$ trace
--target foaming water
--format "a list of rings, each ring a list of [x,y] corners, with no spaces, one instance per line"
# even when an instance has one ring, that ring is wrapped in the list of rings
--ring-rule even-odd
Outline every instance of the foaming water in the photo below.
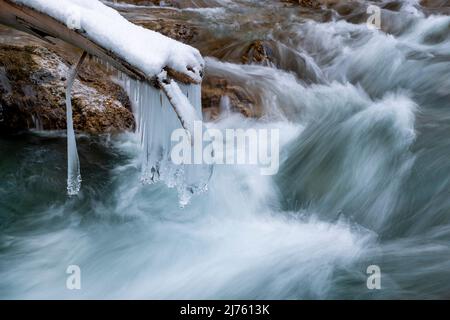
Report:
[[[162,183],[141,184],[141,136],[133,134],[110,137],[78,137],[84,185],[78,198],[67,198],[59,192],[65,188],[65,138],[57,134],[34,133],[0,138],[2,154],[0,165],[0,297],[5,298],[259,298],[263,299],[402,298],[446,298],[450,289],[450,223],[448,191],[450,187],[449,99],[450,47],[447,16],[412,14],[407,12],[417,3],[408,2],[397,11],[383,10],[388,18],[382,32],[370,30],[364,25],[343,21],[297,21],[284,29],[290,37],[283,37],[278,29],[270,33],[270,41],[294,54],[281,50],[275,56],[279,58],[296,57],[299,63],[237,64],[231,57],[234,49],[224,49],[224,61],[207,58],[207,75],[218,76],[245,89],[261,110],[262,118],[250,120],[232,112],[226,97],[221,98],[222,116],[208,126],[223,130],[230,128],[278,128],[280,132],[281,167],[277,176],[261,176],[257,166],[217,165],[207,191],[196,197],[183,210],[178,206],[178,191]],[[73,264],[81,267],[82,290],[66,290],[66,267]],[[370,265],[380,266],[382,290],[368,290],[366,269]],[[258,1],[241,1],[234,4],[244,12],[258,11]],[[189,5],[185,12],[202,12]],[[216,0],[212,8],[226,3]]]
[[[278,208],[276,191],[270,178],[257,175],[251,171],[228,166],[218,167],[208,193],[192,202],[190,206],[182,211],[176,203],[177,194],[163,185],[138,185],[135,181],[139,174],[135,157],[139,152],[138,144],[131,142],[129,137],[123,137],[111,147],[129,156],[128,160],[114,166],[102,189],[109,190],[110,194],[107,201],[83,191],[82,197],[94,211],[91,215],[85,216],[85,205],[73,201],[61,203],[29,213],[22,223],[6,230],[2,237],[3,250],[21,252],[22,257],[2,259],[2,293],[5,297],[38,298],[60,297],[65,298],[119,297],[136,298],[223,298],[227,297],[248,298],[269,298],[274,296],[287,298],[306,297],[317,298],[324,297],[332,287],[328,282],[336,270],[344,270],[354,264],[371,235],[367,231],[354,229],[347,222],[332,224],[305,217],[300,213],[281,214]],[[77,292],[65,290],[65,268],[71,264],[78,264],[83,271],[83,289]],[[21,233],[34,225],[35,230],[25,235]],[[293,129],[292,133],[287,133],[286,141],[292,140]],[[31,273],[40,277],[30,278]],[[323,268],[316,267],[324,262]]]

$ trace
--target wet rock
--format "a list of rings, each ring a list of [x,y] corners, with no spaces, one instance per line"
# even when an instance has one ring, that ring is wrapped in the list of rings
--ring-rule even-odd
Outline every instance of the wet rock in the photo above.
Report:
[[[299,6],[315,12],[321,12],[321,14],[328,16],[328,19],[331,18],[333,11],[337,13],[340,19],[343,19],[351,23],[359,24],[365,22],[367,19],[367,14],[366,10],[367,6],[367,3],[361,1],[355,0],[281,0],[284,2]],[[393,3],[392,8],[396,7]]]
[[[361,1],[355,0],[280,0],[283,2],[288,3],[294,5],[298,5],[304,8],[318,9],[325,8],[333,8],[341,15],[347,15],[352,13],[355,6],[359,7],[363,4]]]
[[[383,4],[382,8],[388,10],[396,12],[400,11],[401,8],[403,4],[402,1],[397,1],[398,0],[394,1],[388,1],[387,3]]]
[[[320,7],[321,3],[326,1],[322,0],[323,1],[315,0],[282,0],[282,2],[284,2],[292,4],[297,4],[303,7],[313,8],[317,8]]]
[[[255,63],[265,65],[273,65],[273,50],[270,45],[266,42],[261,40],[256,40],[251,43],[247,48],[241,58],[243,64],[248,64]]]
[[[146,28],[160,33],[164,35],[187,44],[192,43],[194,37],[198,35],[197,29],[193,26],[166,19],[154,19],[156,20],[138,21],[134,22]]]
[[[421,0],[420,3],[421,6],[423,11],[428,15],[435,14],[443,14],[450,15],[450,1],[448,0]]]
[[[171,6],[173,5],[173,1],[171,0],[122,0],[121,2],[135,5],[146,6],[150,6],[154,5],[159,6]]]
[[[213,119],[217,118],[224,109],[228,109],[232,112],[238,112],[247,117],[260,117],[262,114],[261,109],[255,99],[242,87],[236,84],[231,83],[228,79],[215,76],[207,76],[202,83],[202,103],[203,111]]]
[[[0,45],[0,97],[1,113],[0,130],[11,132],[35,128],[47,130],[66,129],[65,100],[65,82],[70,65],[69,61],[77,61],[73,59],[67,60],[62,56],[47,48],[37,45],[24,46]],[[81,71],[73,87],[72,94],[74,126],[77,131],[91,133],[119,132],[134,129],[134,119],[130,109],[130,103],[123,89],[112,81],[109,76],[102,68],[92,61],[88,61]]]

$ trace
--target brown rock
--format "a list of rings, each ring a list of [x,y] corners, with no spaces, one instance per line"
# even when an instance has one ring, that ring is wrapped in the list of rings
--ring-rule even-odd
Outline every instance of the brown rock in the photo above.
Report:
[[[35,128],[47,130],[66,129],[65,102],[65,82],[70,65],[62,56],[40,45],[22,46],[0,45],[0,102],[2,114],[0,125],[0,131],[15,131]],[[80,72],[79,78],[75,81],[72,92],[72,99],[75,130],[90,133],[119,132],[134,129],[134,119],[130,109],[130,103],[123,89],[112,81],[107,73],[95,62],[89,60]]]
[[[357,1],[353,0],[280,0],[283,2],[295,5],[299,5],[300,7],[317,9],[321,7],[322,6],[330,7],[334,7],[336,5],[353,3],[357,3]]]
[[[256,40],[251,43],[247,48],[244,53],[242,57],[242,63],[248,64],[255,63],[266,65],[271,65],[273,62],[272,49],[268,44],[261,40]]]
[[[236,84],[231,84],[229,80],[224,78],[213,76],[207,76],[202,83],[202,105],[204,113],[208,113],[212,119],[217,118],[221,112],[220,106],[224,98],[228,100],[231,111],[238,112],[248,117],[261,117],[261,110],[253,97],[242,87]]]
[[[321,0],[323,1],[317,0],[282,0],[282,2],[285,2],[293,4],[297,4],[303,7],[313,8],[317,8],[320,7],[321,3],[321,2],[325,2],[327,0]]]
[[[420,0],[420,5],[422,6],[422,10],[427,14],[441,14],[450,15],[450,1],[448,0]]]
[[[154,19],[156,20],[134,21],[138,24],[146,28],[160,33],[166,36],[185,43],[190,43],[193,41],[194,37],[198,35],[197,29],[193,26],[176,22],[172,20],[164,19]]]
[[[146,6],[154,5],[161,6],[171,6],[173,5],[173,1],[171,0],[121,0],[121,2],[126,3],[137,5]]]

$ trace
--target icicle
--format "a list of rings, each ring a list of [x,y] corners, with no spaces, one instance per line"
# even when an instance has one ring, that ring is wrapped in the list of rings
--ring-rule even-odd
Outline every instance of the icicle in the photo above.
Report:
[[[67,190],[69,196],[77,195],[80,189],[81,185],[81,181],[80,166],[76,143],[75,135],[73,125],[72,111],[71,96],[71,90],[77,73],[87,54],[84,51],[78,62],[75,66],[71,68],[67,81],[66,94],[66,111],[67,133],[67,157],[68,161],[67,182]]]
[[[171,79],[167,79],[167,72],[163,72],[158,75],[158,79],[159,83],[167,96],[174,111],[183,127],[190,132],[192,137],[194,136],[194,121],[201,121],[201,114],[198,114],[196,108],[192,104],[188,97],[189,93],[185,88],[184,94],[179,86],[175,81]]]
[[[172,143],[170,139],[173,131],[182,127],[182,122],[184,128],[192,128],[193,120],[202,120],[201,103],[201,85],[189,85],[177,84],[172,80],[163,84],[170,87],[163,87],[164,91],[155,88],[146,83],[134,80],[125,76],[121,83],[129,95],[136,123],[136,132],[140,138],[142,151],[141,160],[141,183],[150,184],[162,181],[169,187],[177,190],[181,207],[187,205],[193,195],[203,192],[207,189],[207,184],[212,173],[212,166],[200,164],[175,165],[171,159]]]

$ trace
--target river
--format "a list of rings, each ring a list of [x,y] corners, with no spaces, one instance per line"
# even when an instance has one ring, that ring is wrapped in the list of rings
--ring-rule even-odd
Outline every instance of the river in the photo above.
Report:
[[[78,197],[66,196],[66,141],[64,133],[36,131],[0,137],[0,298],[58,298],[73,299],[96,298],[212,299],[333,299],[450,298],[450,59],[450,17],[445,10],[423,9],[415,1],[372,2],[382,8],[381,30],[368,29],[365,2],[321,10],[287,6],[279,1],[182,0],[179,9],[114,4],[129,20],[168,18],[195,25],[200,32],[191,45],[198,47],[206,58],[206,75],[224,77],[244,88],[259,102],[261,118],[247,118],[238,113],[226,112],[210,122],[220,128],[276,128],[280,130],[281,156],[280,171],[274,176],[262,176],[258,169],[237,165],[216,165],[207,191],[193,197],[187,206],[180,208],[176,188],[169,188],[163,183],[144,185],[139,182],[139,138],[133,133],[110,136],[77,135],[83,183]],[[265,64],[242,64],[239,60],[245,47],[255,39],[267,41],[273,62]],[[81,290],[68,290],[66,268],[76,264],[81,270]],[[367,267],[377,265],[381,272],[381,290],[368,290]]]

